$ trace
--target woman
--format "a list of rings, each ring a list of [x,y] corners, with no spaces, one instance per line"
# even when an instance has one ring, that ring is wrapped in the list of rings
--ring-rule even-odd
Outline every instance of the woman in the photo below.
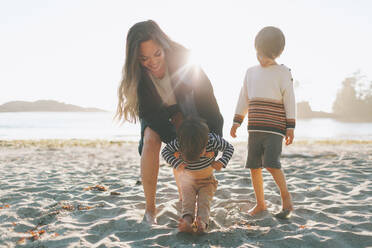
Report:
[[[157,180],[159,168],[159,159],[161,142],[168,142],[176,137],[176,129],[184,117],[191,115],[205,119],[211,131],[222,136],[223,119],[216,101],[210,81],[202,70],[188,64],[187,60],[189,53],[187,49],[173,41],[166,35],[154,21],[150,20],[137,23],[131,27],[127,35],[126,54],[122,80],[118,92],[119,101],[116,114],[117,118],[133,122],[139,119],[141,124],[141,139],[139,145],[139,152],[141,156],[141,176],[146,202],[146,210],[144,219],[150,223],[155,223],[156,210],[155,201]],[[178,174],[174,171],[177,185],[178,185]]]

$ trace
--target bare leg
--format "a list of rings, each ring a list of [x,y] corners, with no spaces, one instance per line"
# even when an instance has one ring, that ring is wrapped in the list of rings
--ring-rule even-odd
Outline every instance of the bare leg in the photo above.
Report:
[[[158,176],[159,166],[159,157],[161,145],[161,140],[158,134],[150,128],[146,127],[144,134],[144,142],[141,159],[141,176],[145,197],[146,201],[145,220],[151,224],[155,223],[156,211],[156,188]]]
[[[178,189],[179,197],[179,201],[182,202],[182,194],[180,186],[179,173],[176,169],[173,169],[173,171],[176,183]]]
[[[285,176],[282,170],[280,169],[266,168],[271,174],[273,177],[280,191],[280,193],[282,201],[282,209],[285,210],[293,210],[293,206],[291,196],[287,188]]]
[[[264,211],[267,209],[265,202],[264,195],[263,183],[262,170],[261,168],[257,169],[251,169],[251,174],[252,182],[255,193],[256,200],[256,204],[254,208],[251,209],[248,213],[252,216]]]

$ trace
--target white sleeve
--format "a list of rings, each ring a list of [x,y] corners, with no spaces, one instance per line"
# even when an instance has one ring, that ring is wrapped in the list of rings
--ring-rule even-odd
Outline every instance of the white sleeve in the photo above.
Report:
[[[283,93],[283,101],[286,114],[287,124],[287,128],[294,128],[295,126],[296,112],[296,107],[295,96],[294,92],[293,79],[290,70],[288,70],[288,71],[284,76],[284,83],[285,87]]]
[[[248,111],[248,103],[249,105],[248,94],[248,70],[244,78],[243,85],[241,88],[239,97],[235,110],[234,123],[236,123],[241,124],[243,121]]]

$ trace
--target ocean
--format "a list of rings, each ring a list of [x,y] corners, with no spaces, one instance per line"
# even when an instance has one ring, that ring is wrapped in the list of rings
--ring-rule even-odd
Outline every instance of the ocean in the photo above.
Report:
[[[125,123],[121,125],[113,120],[114,113],[108,112],[97,112],[93,113],[87,112],[11,112],[7,113],[0,113],[0,140],[49,139],[101,139],[117,141],[119,140],[132,141],[138,141],[140,134],[140,128],[138,124]],[[295,139],[300,140],[372,140],[372,123],[348,123],[326,118],[319,118],[315,119],[301,119],[297,120],[295,135]],[[246,141],[248,136],[246,128],[246,120],[238,131],[238,138],[234,139],[230,137],[229,132],[231,121],[225,118],[224,137],[230,141]]]

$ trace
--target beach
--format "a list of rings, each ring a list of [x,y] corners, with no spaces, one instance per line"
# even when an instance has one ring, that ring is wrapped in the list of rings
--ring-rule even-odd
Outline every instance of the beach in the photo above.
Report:
[[[269,172],[264,172],[264,185],[268,211],[251,218],[246,212],[256,204],[249,171],[244,168],[247,153],[246,142],[234,143],[235,152],[227,168],[214,174],[219,183],[211,208],[211,219],[209,232],[201,236],[179,233],[177,227],[180,210],[177,189],[171,168],[161,159],[157,189],[157,225],[150,226],[142,221],[145,204],[140,177],[140,160],[136,142],[93,140],[15,140],[0,142],[0,247],[336,247],[372,247],[372,141],[302,141],[283,148],[282,163],[295,208],[291,218],[287,220],[276,219],[272,214],[281,210],[279,192]]]

